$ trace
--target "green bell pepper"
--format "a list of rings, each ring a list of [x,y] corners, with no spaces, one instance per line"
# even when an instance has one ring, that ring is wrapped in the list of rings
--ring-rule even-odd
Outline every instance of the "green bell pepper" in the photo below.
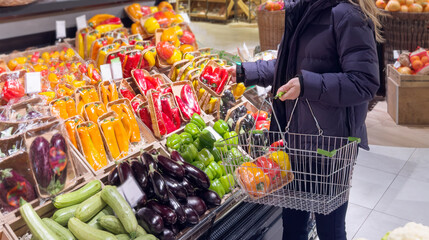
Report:
[[[210,170],[212,169],[208,167],[203,170],[209,178],[210,180],[211,183],[214,178],[214,174],[212,170]]]
[[[199,128],[198,127],[198,126],[193,123],[189,123],[185,126],[184,131],[186,132],[190,134],[191,134],[193,139],[197,139],[196,138],[200,132]]]
[[[235,166],[235,168],[239,166],[243,163],[243,156],[237,148],[233,148],[229,150],[227,154],[227,158],[230,163]]]
[[[218,178],[222,177],[223,171],[222,167],[217,163],[214,161],[212,161],[208,166],[212,171],[214,175],[214,178]]]
[[[188,144],[193,143],[193,138],[191,134],[186,132],[183,132],[179,135],[182,141],[182,144]]]
[[[193,143],[193,145],[198,149],[196,150],[200,151],[205,147],[201,146],[199,138],[197,138]]]
[[[221,135],[222,136],[224,136],[225,133],[229,132],[229,127],[227,123],[223,120],[220,120],[216,121],[213,127],[215,131]]]
[[[167,140],[166,144],[169,149],[176,150],[180,149],[180,148],[182,141],[181,137],[177,134],[173,134],[167,138]]]
[[[183,158],[184,158],[186,162],[190,163],[194,162],[193,161],[196,157],[198,153],[198,151],[196,147],[192,144],[188,144],[186,145],[182,145],[179,152]]]
[[[204,166],[208,166],[210,163],[214,161],[214,157],[210,152],[208,149],[204,148],[197,154],[196,160],[195,158],[196,161],[200,161],[205,164],[204,165]]]
[[[200,161],[195,161],[191,163],[192,165],[200,169],[204,169],[204,163]]]
[[[226,169],[222,161],[219,161],[217,162],[218,164],[222,169],[222,176],[228,175],[227,174]]]
[[[225,193],[229,193],[231,190],[235,185],[235,181],[232,175],[233,174],[228,174],[224,176],[223,176],[219,179],[225,191]]]
[[[213,156],[214,156],[214,160],[217,162],[222,161],[222,158],[220,150],[215,147],[213,147],[210,151]]]
[[[223,139],[220,139],[216,141],[214,145],[215,145],[215,148],[219,150],[221,154],[223,154],[224,157],[227,154],[228,150],[226,143],[227,142]]]
[[[190,123],[194,123],[200,130],[203,130],[206,126],[205,122],[204,121],[201,116],[196,113],[194,113],[191,118]]]
[[[221,198],[225,195],[225,191],[223,186],[219,179],[216,179],[212,181],[211,182],[209,189],[215,191],[219,196]]]
[[[235,131],[231,131],[224,134],[223,137],[225,139],[228,149],[234,148],[233,147],[238,145],[238,135]]]
[[[205,129],[201,132],[201,133],[199,137],[200,143],[202,147],[209,149],[213,148],[213,144],[217,141],[216,140],[214,136],[209,130]]]

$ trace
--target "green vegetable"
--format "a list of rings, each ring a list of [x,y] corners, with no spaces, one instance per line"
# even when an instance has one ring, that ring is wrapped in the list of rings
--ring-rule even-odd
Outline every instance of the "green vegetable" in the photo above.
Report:
[[[70,231],[66,228],[62,226],[53,220],[49,218],[43,218],[42,220],[48,228],[49,228],[58,236],[63,240],[76,240],[76,239]]]
[[[238,149],[234,147],[235,148],[231,148],[227,153],[227,156],[228,162],[236,167],[240,165],[244,162],[243,160],[243,156]]]
[[[222,161],[222,158],[220,150],[215,147],[213,147],[210,151],[213,156],[214,156],[214,160],[217,162]]]
[[[130,240],[130,238],[128,234],[118,234],[120,235],[116,235],[116,238],[119,240]]]
[[[137,225],[136,234],[137,237],[148,235],[146,231],[139,225]]]
[[[31,205],[21,198],[20,201],[20,206],[19,210],[23,219],[27,225],[33,235],[34,236],[38,239],[49,240],[60,240],[61,238],[56,235],[54,231],[47,226],[46,225],[40,218]]]
[[[224,176],[223,176],[219,179],[225,191],[225,193],[229,193],[231,190],[231,188],[235,186],[235,181],[233,176],[231,175],[233,174],[228,174]]]
[[[114,216],[112,216],[106,215],[108,216],[103,216],[98,219],[99,224],[105,229],[110,232],[116,235],[121,234],[125,234],[127,233],[119,219]]]
[[[194,142],[193,143],[193,144],[197,149],[199,151],[203,149],[203,146],[201,146],[199,138],[200,137],[196,138]]]
[[[219,165],[219,164],[214,161],[213,161],[207,166],[211,169],[213,174],[214,174],[214,178],[220,178],[223,174],[224,170],[222,169],[224,168]]]
[[[122,195],[120,194],[115,186],[106,186],[101,192],[101,197],[113,210],[120,221],[123,225],[126,231],[132,235],[136,233],[137,227],[138,225],[137,220],[130,206],[126,201]]]
[[[206,126],[205,122],[204,121],[201,116],[195,113],[194,113],[191,118],[190,123],[194,123],[200,130],[203,130]]]
[[[207,148],[203,148],[197,155],[195,160],[198,161],[202,162],[205,165],[203,166],[208,166],[210,163],[214,161],[214,157]]]
[[[389,232],[385,234],[381,240],[388,240],[388,236],[390,235],[390,232]]]
[[[94,195],[101,190],[101,182],[98,180],[93,180],[81,188],[75,191],[57,196],[54,198],[53,203],[56,208],[62,208],[74,205],[81,203],[87,199]]]
[[[224,134],[223,137],[225,139],[228,149],[230,149],[238,145],[238,135],[235,131],[231,131]]]
[[[195,161],[191,163],[191,164],[200,169],[204,169],[204,163],[200,161]]]
[[[190,163],[193,162],[196,157],[198,153],[198,151],[196,147],[192,144],[187,144],[189,145],[182,145],[179,152],[183,158],[184,158],[186,162]]]
[[[221,135],[222,136],[224,136],[225,133],[229,132],[229,127],[227,123],[223,120],[220,120],[216,121],[213,127],[215,131]]]
[[[212,133],[209,130],[205,129],[201,132],[201,133],[199,137],[200,143],[203,148],[212,149],[216,140]]]
[[[216,192],[219,196],[221,198],[225,195],[225,191],[224,188],[219,179],[216,179],[212,181],[211,182],[209,189],[210,189]]]
[[[66,226],[70,218],[74,217],[76,210],[79,206],[79,204],[64,208],[58,210],[53,214],[52,219],[58,223],[63,226]]]
[[[99,192],[91,197],[80,204],[75,213],[75,217],[84,222],[88,221],[103,209],[106,205],[106,204],[101,198],[101,192]]]
[[[113,209],[109,206],[106,206],[106,207],[91,219],[87,224],[92,227],[99,229],[103,229],[99,223],[98,224],[98,219],[104,216],[110,215],[114,215]]]
[[[182,140],[180,136],[177,134],[171,134],[167,139],[167,140],[166,144],[169,149],[178,150],[180,148]]]
[[[184,131],[192,135],[193,139],[196,139],[197,135],[201,132],[200,131],[197,125],[193,123],[189,123],[185,126]]]
[[[155,235],[150,234],[146,234],[148,235],[140,236],[134,239],[135,240],[157,240],[159,239],[154,236]]]
[[[188,144],[193,143],[193,138],[191,134],[186,132],[184,132],[179,135],[181,139],[181,143],[182,145],[184,144]]]
[[[211,169],[211,168],[208,167],[203,170],[206,174],[210,180],[210,182],[214,179],[214,175],[215,175]]]
[[[227,154],[228,150],[226,143],[227,142],[223,139],[220,139],[216,141],[215,144],[214,143],[216,149],[220,151],[220,153],[224,155],[225,156]]]
[[[222,176],[228,175],[227,174],[227,173],[224,165],[222,161],[219,161],[217,162],[218,164],[222,169]]]
[[[89,225],[83,222],[78,219],[73,217],[69,220],[68,227],[69,229],[77,239],[82,240],[117,240],[117,238],[112,234],[106,231],[104,231],[90,227]],[[39,238],[42,239],[47,239],[45,238]]]

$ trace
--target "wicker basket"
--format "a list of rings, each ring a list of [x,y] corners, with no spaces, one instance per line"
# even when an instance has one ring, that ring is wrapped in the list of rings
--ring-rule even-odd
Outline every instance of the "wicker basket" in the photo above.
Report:
[[[284,34],[285,22],[285,11],[275,11],[257,10],[257,18],[261,51],[270,50],[276,50],[281,41]]]
[[[0,0],[0,7],[8,7],[17,6],[26,5],[36,1],[37,0]]]
[[[381,21],[383,28],[383,32],[385,40],[384,56],[386,63],[391,63],[395,61],[393,58],[393,50],[405,50],[414,51],[418,47],[429,48],[429,13],[413,13],[391,12],[384,12],[388,17],[382,17]]]

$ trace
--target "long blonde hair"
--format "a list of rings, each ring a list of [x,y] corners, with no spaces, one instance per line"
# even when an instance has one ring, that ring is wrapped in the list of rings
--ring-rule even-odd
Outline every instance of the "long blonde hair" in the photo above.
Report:
[[[381,33],[381,29],[382,25],[381,25],[379,17],[384,15],[376,6],[374,0],[348,0],[353,4],[359,6],[366,17],[370,19],[373,23],[375,27],[375,31],[376,41],[378,42],[382,42],[385,40],[384,39]]]

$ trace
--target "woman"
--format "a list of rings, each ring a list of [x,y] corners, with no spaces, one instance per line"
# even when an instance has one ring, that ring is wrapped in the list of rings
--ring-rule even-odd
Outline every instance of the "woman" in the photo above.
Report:
[[[272,91],[274,95],[285,92],[278,100],[274,100],[273,106],[282,129],[278,129],[277,124],[271,124],[271,131],[283,131],[289,118],[296,99],[298,101],[289,131],[295,133],[319,134],[306,100],[308,100],[314,113],[325,136],[356,137],[361,138],[360,148],[368,149],[368,143],[365,123],[368,101],[372,99],[379,86],[379,72],[376,45],[376,40],[381,42],[380,25],[377,19],[378,10],[372,0],[354,0],[354,2],[335,0],[301,0],[286,7],[285,32],[280,46],[277,60],[267,61],[259,61],[255,63],[243,63],[235,68],[230,70],[235,77],[237,82],[243,82],[247,85],[258,85],[265,86],[272,85]],[[329,215],[316,215],[317,232],[321,240],[346,240],[345,221],[347,202]],[[307,225],[310,213],[296,210],[283,209],[284,240],[300,240],[308,239]]]

